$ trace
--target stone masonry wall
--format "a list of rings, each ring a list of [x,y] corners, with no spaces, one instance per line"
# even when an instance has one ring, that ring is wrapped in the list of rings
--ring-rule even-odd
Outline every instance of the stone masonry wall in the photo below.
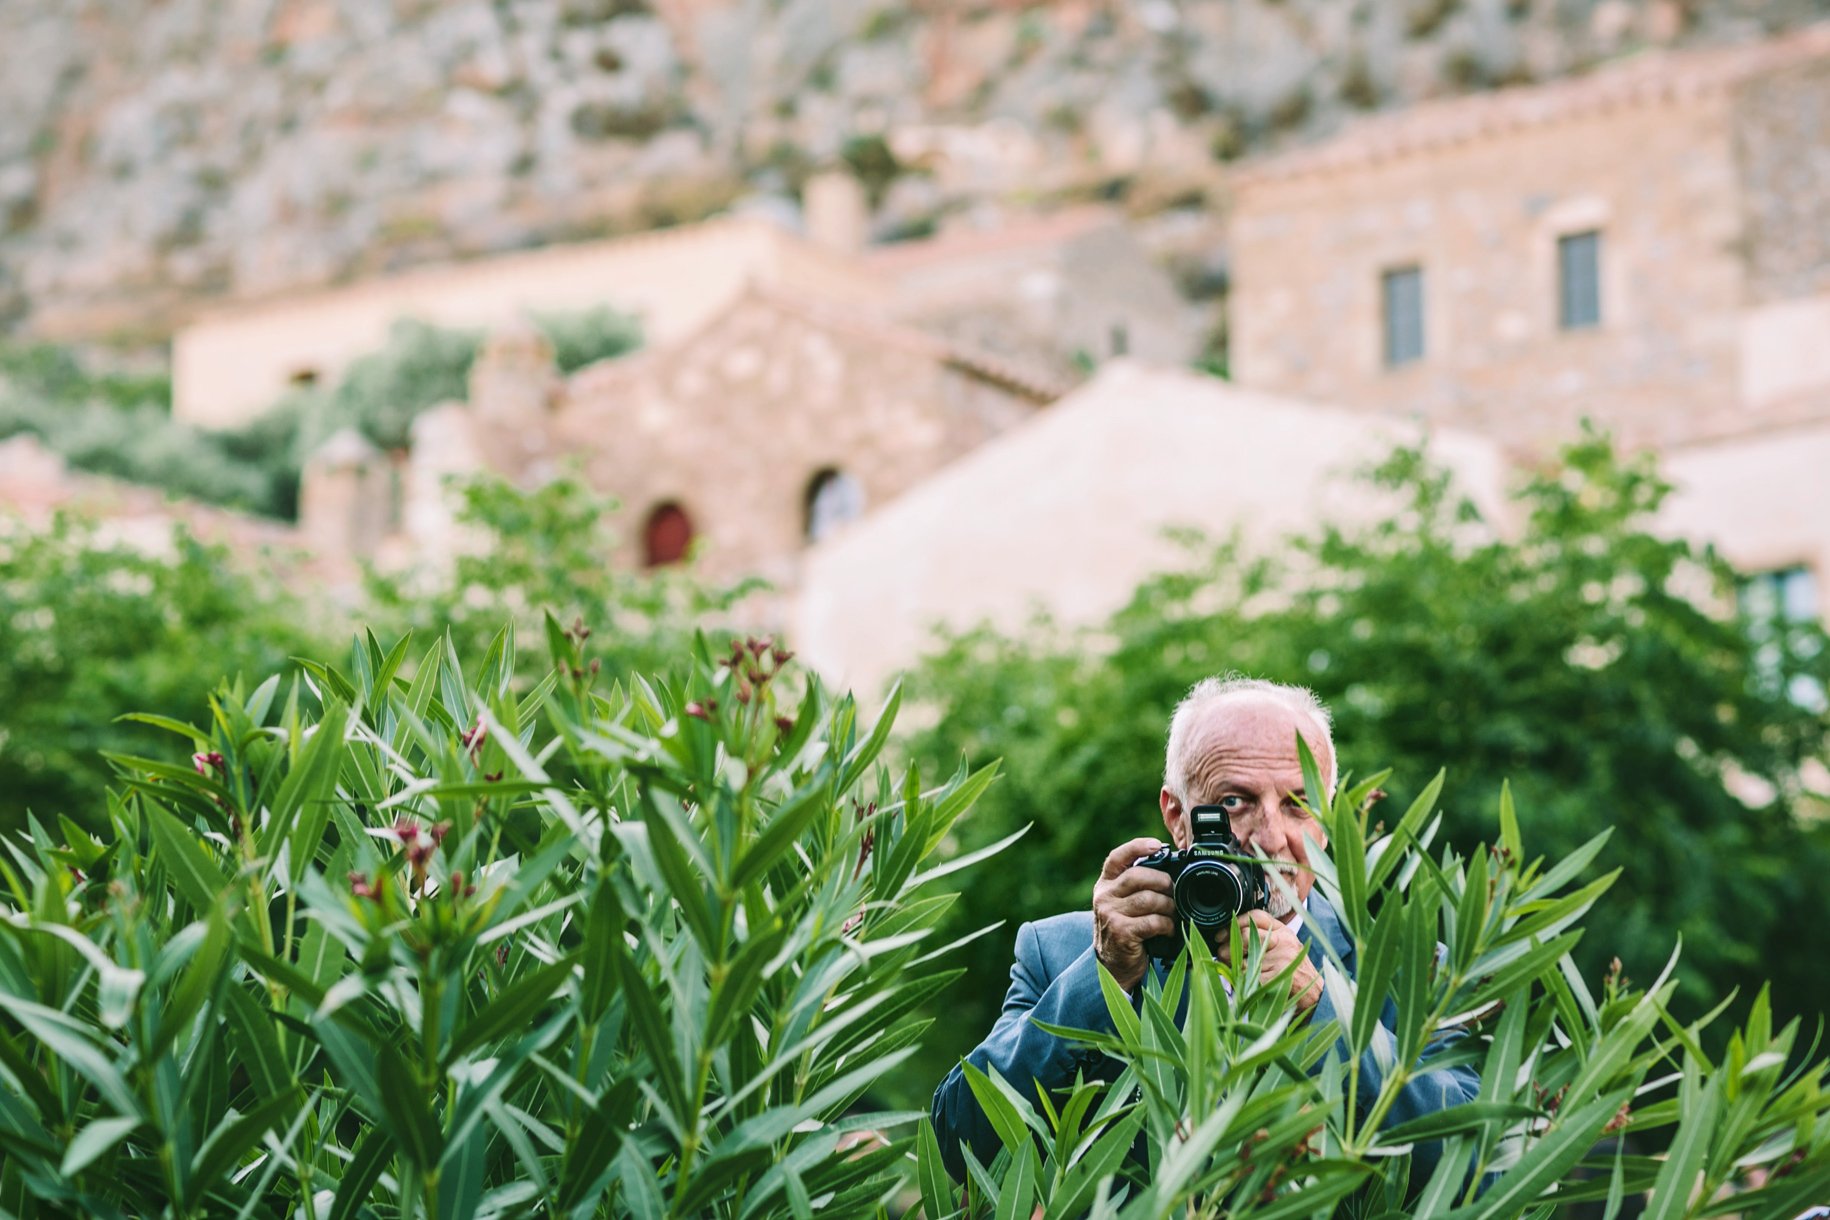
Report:
[[[1830,59],[1750,82],[1741,90],[1736,107],[1736,147],[1742,174],[1750,302],[1760,304],[1830,292]]]
[[[1737,174],[1729,110],[1719,97],[1628,108],[1342,169],[1249,186],[1238,195],[1233,230],[1233,368],[1241,384],[1362,409],[1414,413],[1530,449],[1563,439],[1590,415],[1633,444],[1671,442],[1738,402],[1737,364],[1743,290]],[[1558,322],[1557,238],[1589,229],[1602,233],[1600,328],[1565,332]],[[1383,362],[1381,274],[1411,264],[1424,269],[1426,355],[1415,363],[1388,369]]]
[[[950,461],[1033,413],[1035,402],[952,367],[919,345],[874,341],[869,334],[824,326],[763,299],[743,303],[689,344],[587,372],[574,379],[555,422],[555,451],[583,454],[588,481],[621,500],[624,545],[617,562],[639,563],[641,527],[654,507],[670,500],[684,506],[705,546],[705,568],[716,574],[757,574],[789,584],[804,541],[806,496],[813,478],[825,468],[841,469],[862,484],[867,511],[899,495]]]

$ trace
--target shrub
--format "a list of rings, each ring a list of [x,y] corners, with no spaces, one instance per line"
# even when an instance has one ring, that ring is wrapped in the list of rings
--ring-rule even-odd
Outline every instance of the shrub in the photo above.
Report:
[[[223,688],[205,728],[153,718],[185,740],[190,762],[124,757],[105,838],[38,825],[0,874],[0,1206],[16,1215],[501,1216],[755,1216],[870,1213],[899,1180],[908,1145],[884,1140],[916,1116],[848,1111],[873,1082],[905,1060],[923,1025],[912,1010],[947,979],[931,930],[950,902],[923,863],[991,776],[961,773],[934,790],[876,767],[896,704],[866,733],[854,705],[809,683],[797,699],[784,655],[753,641],[718,663],[703,649],[671,680],[595,689],[582,636],[547,622],[553,669],[534,691],[517,694],[512,630],[467,674],[445,641],[402,678],[409,647],[358,642],[346,672],[310,662],[308,682]]]
[[[225,550],[176,531],[167,554],[151,554],[101,535],[93,524],[62,516],[40,531],[0,516],[0,834],[23,828],[29,809],[47,819],[66,813],[96,831],[106,825],[102,796],[110,773],[102,751],[144,753],[159,735],[147,726],[117,718],[151,706],[185,718],[206,712],[209,694],[224,673],[263,674],[284,665],[288,656],[321,648],[300,605],[271,582],[234,564]]]
[[[589,364],[623,355],[639,348],[642,342],[642,330],[638,319],[603,306],[574,313],[534,313],[531,320],[553,345],[556,364],[562,374],[569,374]]]
[[[1342,790],[1323,816],[1332,833],[1331,852],[1312,850],[1320,889],[1343,918],[1356,950],[1357,984],[1333,951],[1323,973],[1336,1016],[1304,1023],[1290,1015],[1288,973],[1266,986],[1258,980],[1262,945],[1231,944],[1238,971],[1217,963],[1195,936],[1164,982],[1149,974],[1137,1006],[1103,973],[1111,1029],[1077,1036],[1128,1065],[1113,1084],[1083,1083],[1038,1108],[1026,1082],[967,1072],[1003,1144],[988,1167],[965,1150],[969,1182],[962,1211],[926,1122],[919,1138],[919,1176],[926,1216],[1175,1217],[1447,1216],[1462,1220],[1550,1215],[1554,1206],[1595,1199],[1614,1217],[1627,1197],[1649,1193],[1647,1216],[1794,1217],[1830,1192],[1830,1063],[1787,1068],[1801,1047],[1797,1020],[1775,1032],[1764,990],[1719,1057],[1704,1053],[1698,1023],[1683,1026],[1670,1015],[1676,954],[1647,990],[1636,989],[1615,970],[1593,989],[1570,957],[1583,918],[1614,876],[1577,885],[1607,836],[1551,863],[1527,859],[1518,816],[1502,790],[1499,839],[1467,853],[1431,847],[1443,819],[1433,811],[1441,775],[1384,836],[1368,825],[1368,797],[1383,775]],[[1384,1120],[1407,1083],[1456,1063],[1479,1065],[1478,1099],[1388,1126]],[[1439,1141],[1433,1172],[1411,1174],[1414,1147]],[[1627,1140],[1668,1142],[1664,1158],[1629,1153]],[[1137,1138],[1149,1149],[1144,1164],[1126,1162]],[[1307,791],[1324,790],[1310,758]],[[1378,1065],[1375,1076],[1345,1066],[1362,1061]],[[1433,1039],[1461,1035],[1425,1058]]]

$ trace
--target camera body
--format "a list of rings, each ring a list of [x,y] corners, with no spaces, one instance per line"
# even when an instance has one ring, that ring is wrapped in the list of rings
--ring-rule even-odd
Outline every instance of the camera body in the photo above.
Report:
[[[1269,886],[1263,867],[1236,859],[1245,854],[1232,832],[1228,813],[1218,805],[1200,805],[1189,810],[1192,842],[1188,849],[1162,848],[1137,862],[1137,867],[1148,867],[1168,874],[1173,881],[1178,927],[1172,935],[1148,938],[1144,948],[1154,958],[1169,959],[1179,955],[1184,943],[1183,925],[1192,925],[1209,937],[1247,911],[1269,907]]]

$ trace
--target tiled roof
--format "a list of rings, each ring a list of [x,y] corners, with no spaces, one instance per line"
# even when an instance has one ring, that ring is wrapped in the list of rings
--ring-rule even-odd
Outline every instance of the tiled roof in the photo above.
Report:
[[[1650,52],[1601,67],[1584,76],[1538,86],[1524,86],[1418,105],[1396,113],[1360,119],[1321,144],[1243,163],[1232,177],[1236,187],[1363,168],[1384,161],[1433,152],[1513,132],[1589,117],[1625,108],[1683,102],[1727,90],[1746,80],[1830,55],[1830,23],[1818,23],[1782,37],[1760,42],[1699,50]]]

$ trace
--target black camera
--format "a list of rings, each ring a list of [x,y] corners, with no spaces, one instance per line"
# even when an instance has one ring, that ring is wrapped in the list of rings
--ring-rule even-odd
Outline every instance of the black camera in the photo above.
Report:
[[[1182,924],[1192,924],[1210,938],[1215,930],[1224,928],[1244,912],[1269,907],[1269,889],[1265,872],[1261,866],[1238,858],[1245,854],[1232,833],[1228,813],[1218,805],[1200,805],[1189,812],[1193,841],[1187,849],[1163,848],[1138,861],[1136,866],[1153,868],[1172,877],[1178,927],[1174,934],[1149,938],[1144,944],[1149,955],[1162,959],[1175,958],[1184,946]]]

